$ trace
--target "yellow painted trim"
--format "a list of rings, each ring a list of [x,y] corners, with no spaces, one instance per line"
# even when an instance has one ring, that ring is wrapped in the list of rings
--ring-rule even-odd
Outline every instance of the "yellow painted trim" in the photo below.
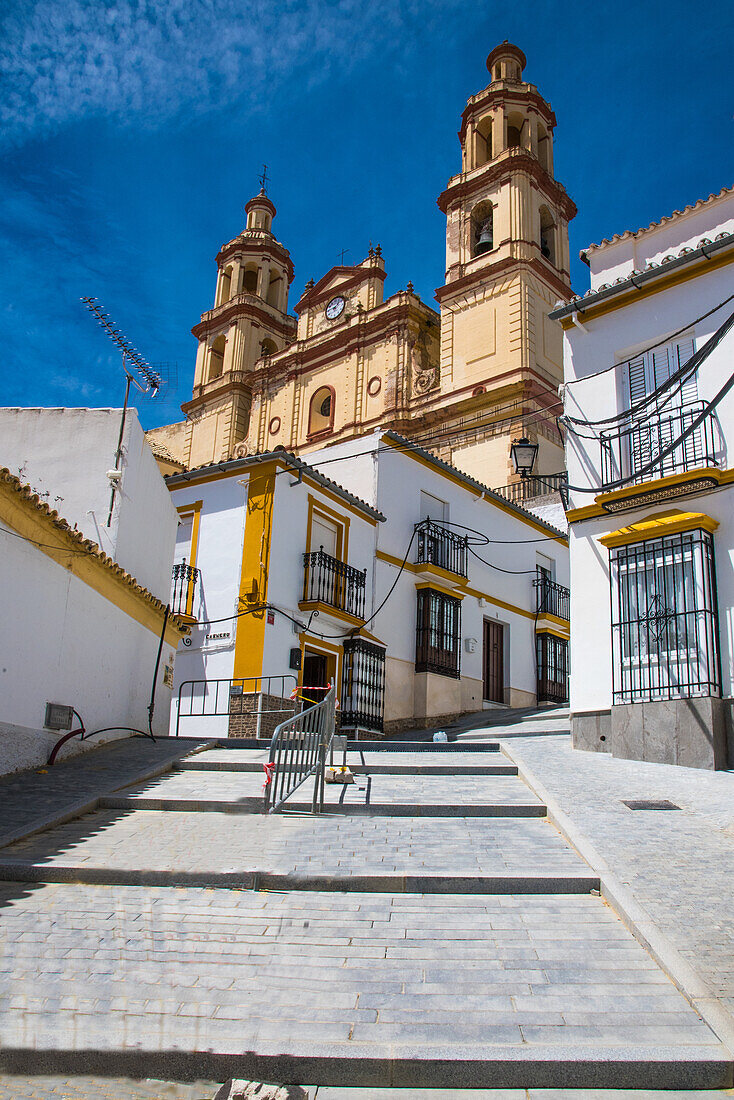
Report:
[[[253,477],[264,467],[270,468],[271,462],[260,465],[245,467],[236,470],[224,471],[219,470],[203,476],[197,476],[189,482],[185,482],[168,486],[170,493],[177,492],[187,488],[234,477],[240,479]],[[356,505],[351,503],[318,482],[305,471],[301,471],[303,483],[339,506],[373,526],[377,525],[379,521],[374,517],[364,512]],[[273,459],[272,462],[280,468],[279,473],[287,471],[296,477],[299,472],[281,459]]]
[[[314,514],[320,515],[326,520],[335,524],[337,528],[337,558],[343,562],[348,562],[348,553],[350,522],[350,517],[338,514],[323,504],[320,500],[309,493],[308,497],[307,542],[307,553],[320,548],[312,546],[312,529]]]
[[[415,572],[423,575],[427,575],[431,578],[435,577],[439,581],[444,581],[448,583],[453,583],[460,587],[466,583],[466,578],[452,572],[444,568],[432,563],[415,563]]]
[[[698,529],[703,529],[713,534],[719,525],[718,521],[701,512],[684,512],[676,509],[650,516],[638,522],[602,536],[597,541],[609,549],[633,543]]]
[[[508,504],[491,496],[487,492],[476,489],[462,480],[460,476],[444,469],[440,466],[421,455],[410,449],[405,449],[400,452],[410,457],[425,467],[444,477],[466,491],[470,492],[478,499],[483,499],[490,504],[521,522],[546,535],[550,541],[557,541],[568,546],[568,537],[562,534],[554,536],[549,533],[547,528],[529,517],[515,510]],[[381,442],[397,449],[401,448],[399,444],[383,435]]]
[[[538,622],[547,622],[568,631],[569,629],[569,620],[548,612],[542,612],[539,617]]]
[[[719,487],[734,483],[734,468],[721,469],[708,467],[701,467],[694,470],[685,471],[681,473],[651,480],[635,486],[626,486],[614,491],[596,496],[594,504],[568,510],[567,515],[568,523],[577,523],[584,520],[610,514],[601,504],[631,496],[631,507],[636,495],[700,479],[703,475],[708,476],[717,481]],[[705,492],[714,490],[701,490]]]
[[[0,481],[0,519],[12,530],[34,545],[36,549],[97,593],[129,617],[156,635],[160,636],[166,606],[136,582],[115,563],[92,550],[87,553],[83,551],[83,540],[74,532],[58,527],[51,516],[32,501],[22,497],[8,482]],[[169,618],[164,641],[175,650],[183,634],[189,633],[181,620]]]
[[[485,592],[469,586],[466,582],[462,582],[451,594],[456,595],[458,589],[465,595],[470,595],[483,599],[497,607],[531,619],[535,618],[535,613],[497,598]],[[376,558],[390,564],[400,567],[402,561],[382,551],[376,551]],[[423,567],[415,564],[406,563],[405,570],[414,573],[420,572]],[[429,582],[427,587],[431,587]]]
[[[242,609],[265,603],[267,599],[269,560],[272,536],[272,524],[275,489],[276,463],[268,463],[259,467],[249,479],[238,605]],[[232,676],[236,679],[262,675],[266,622],[266,610],[239,617],[237,628]]]
[[[641,494],[686,484],[692,481],[700,480],[702,476],[709,477],[720,485],[722,471],[716,468],[706,467],[700,467],[633,485],[624,486],[619,489],[597,495],[594,499],[597,504],[603,506],[611,502],[623,501],[627,498],[633,499]]]
[[[350,626],[361,626],[365,619],[354,616],[342,610],[332,606],[322,601],[314,600],[316,601],[299,601],[298,606],[300,610],[306,611],[317,610],[320,615],[328,615]]]
[[[203,500],[199,500],[177,508],[176,510],[180,517],[192,515],[192,529],[190,549],[190,558],[188,565],[195,568],[197,561],[201,511],[203,504]],[[197,621],[193,614],[194,587],[191,583],[187,594],[186,613],[186,619],[192,622]]]
[[[570,639],[570,632],[564,633],[556,628],[551,626],[544,626],[543,628],[539,627],[537,631],[537,635],[541,634],[550,634],[562,640],[567,641]]]
[[[436,591],[459,600],[464,600],[465,593],[447,587],[433,581],[425,581],[423,582],[416,582],[415,586],[416,590],[429,590]]]
[[[734,251],[707,260],[703,259],[691,268],[676,268],[666,276],[651,280],[650,284],[640,289],[631,288],[620,295],[611,297],[598,303],[584,307],[582,298],[579,303],[580,307],[579,312],[583,324],[647,298],[671,287],[683,284],[704,274],[730,264],[734,259]],[[568,330],[574,326],[570,315],[561,319],[562,328]]]
[[[304,657],[306,648],[334,658],[334,683],[336,687],[336,694],[338,699],[340,692],[342,668],[342,661],[343,651],[341,647],[332,644],[324,640],[303,632],[298,635],[301,651],[301,667],[298,678],[298,686],[303,687],[303,675]]]

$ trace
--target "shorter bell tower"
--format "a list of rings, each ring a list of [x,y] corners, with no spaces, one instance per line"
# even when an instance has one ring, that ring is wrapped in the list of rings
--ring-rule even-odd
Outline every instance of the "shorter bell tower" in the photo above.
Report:
[[[563,378],[561,329],[547,316],[557,301],[570,299],[568,224],[577,208],[553,173],[554,112],[535,87],[523,78],[527,58],[520,48],[505,40],[487,56],[490,84],[468,100],[460,126],[461,172],[450,179],[437,204],[446,216],[446,283],[435,293],[441,308],[441,384],[464,428],[474,424],[476,431],[455,434],[446,458],[490,487],[515,481],[509,450],[513,436],[526,436],[540,444],[536,473],[551,474],[563,470],[563,452],[552,414],[559,409],[557,389]]]
[[[187,418],[183,460],[188,468],[233,457],[235,445],[245,439],[248,433],[253,372],[269,358],[289,345],[295,337],[297,319],[288,315],[288,294],[295,270],[288,251],[276,238],[271,230],[276,208],[263,189],[245,205],[246,229],[221,248],[216,258],[217,272],[214,306],[204,313],[192,332],[199,339],[192,399],[181,406]]]

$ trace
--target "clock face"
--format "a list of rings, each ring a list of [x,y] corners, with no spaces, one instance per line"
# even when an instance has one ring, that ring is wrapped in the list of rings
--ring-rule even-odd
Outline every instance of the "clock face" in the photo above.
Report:
[[[332,299],[328,304],[325,311],[326,317],[331,320],[333,320],[340,316],[345,307],[345,301],[343,297],[337,296]]]

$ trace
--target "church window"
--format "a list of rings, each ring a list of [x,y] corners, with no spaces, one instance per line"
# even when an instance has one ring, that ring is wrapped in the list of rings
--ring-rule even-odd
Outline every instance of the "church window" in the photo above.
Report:
[[[540,212],[540,248],[542,256],[555,265],[555,226],[551,215],[546,207],[541,207]]]
[[[321,387],[316,391],[311,400],[310,407],[308,432],[309,436],[330,430],[333,426],[334,412],[334,390],[330,387]]]
[[[493,249],[493,205],[488,202],[481,202],[473,209],[471,217],[471,256],[479,256]]]
[[[256,266],[248,265],[243,269],[242,276],[242,291],[248,293],[253,294],[257,294],[257,289],[258,271]]]
[[[211,347],[208,380],[212,381],[220,377],[223,372],[223,363],[226,344],[226,339],[222,334],[216,338]]]

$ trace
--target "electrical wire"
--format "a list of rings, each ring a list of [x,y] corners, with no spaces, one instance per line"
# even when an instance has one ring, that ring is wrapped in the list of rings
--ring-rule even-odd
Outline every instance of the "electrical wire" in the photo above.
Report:
[[[673,333],[668,335],[656,343],[650,345],[646,348],[627,359],[580,378],[569,380],[565,385],[566,387],[584,382],[590,379],[595,378],[615,370],[619,367],[627,365],[635,359],[668,343],[694,326],[703,321],[734,300],[734,294],[732,294],[710,310]],[[582,315],[584,311],[578,310]]]
[[[574,424],[590,427],[596,427],[635,417],[639,411],[654,401],[667,390],[672,389],[663,405],[658,406],[657,411],[670,401],[676,390],[688,380],[727,334],[734,325],[734,313],[732,313],[698,351],[697,351],[659,386],[627,409],[612,416],[595,420],[589,420],[572,417],[565,414],[560,418],[562,423],[567,426]],[[569,426],[569,430],[580,436],[573,428]],[[596,438],[590,435],[583,438]]]
[[[568,491],[597,494],[611,491],[636,481],[641,477],[659,467],[664,459],[676,449],[713,411],[734,385],[734,372],[715,396],[680,435],[660,450],[656,456],[632,475],[598,486],[582,486],[568,485]]]

